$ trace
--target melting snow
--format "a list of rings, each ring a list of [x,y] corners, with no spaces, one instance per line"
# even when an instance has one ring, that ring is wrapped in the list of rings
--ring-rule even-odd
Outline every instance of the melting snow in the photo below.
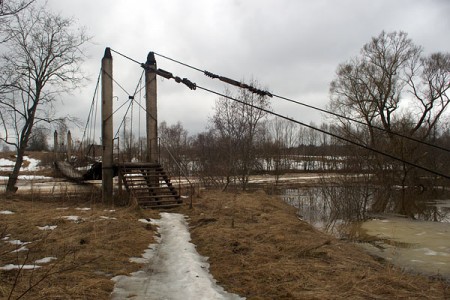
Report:
[[[91,210],[91,208],[85,207],[83,208],[75,208],[76,210],[83,211],[87,211]]]
[[[14,212],[7,210],[2,210],[4,211],[0,211],[0,215],[1,214],[7,215],[14,214]]]
[[[11,244],[19,246],[20,244],[20,246],[30,244],[30,242],[23,242],[20,240],[8,240],[7,242]]]
[[[40,230],[48,231],[46,230],[53,230],[57,228],[57,225],[46,225],[44,226],[38,226],[36,227]]]
[[[18,178],[20,180],[43,180],[52,179],[52,177],[43,176],[35,175],[19,175]],[[0,180],[5,181],[6,181],[10,178],[6,176],[0,176]]]
[[[45,264],[57,259],[56,257],[44,257],[46,258],[39,259],[34,262],[37,264]]]
[[[18,269],[28,270],[32,270],[35,269],[40,268],[40,266],[34,265],[19,265],[9,264],[2,267],[0,267],[0,270],[6,270],[6,271]]]
[[[11,253],[15,253],[24,251],[28,251],[29,249],[27,247],[23,246],[13,251],[11,251]]]
[[[71,215],[69,216],[63,216],[60,218],[64,219],[75,222],[75,223],[79,223],[83,221],[83,219],[78,216]]]
[[[38,165],[40,162],[40,160],[34,159],[27,156],[23,156],[24,162],[28,160],[29,163],[27,167],[23,167],[22,165],[21,169],[23,171],[35,171],[39,169]],[[11,171],[14,166],[15,162],[15,161],[7,159],[2,158],[1,160],[0,158],[0,171]]]
[[[244,299],[237,295],[226,292],[222,287],[218,286],[209,271],[209,265],[206,258],[199,255],[196,250],[194,244],[190,243],[190,236],[183,214],[161,213],[161,219],[155,220],[140,219],[141,222],[154,224],[159,227],[158,231],[160,235],[159,243],[149,247],[144,255],[142,262],[149,262],[144,270],[133,273],[129,276],[117,276],[112,279],[116,282],[112,295],[112,299],[125,299],[131,297],[135,299],[194,299]]]
[[[101,216],[100,215],[100,219],[105,220],[116,220],[116,218],[115,217]]]

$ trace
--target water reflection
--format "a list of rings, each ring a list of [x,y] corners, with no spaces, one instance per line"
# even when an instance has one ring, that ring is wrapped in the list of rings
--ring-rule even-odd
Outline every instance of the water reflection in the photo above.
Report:
[[[376,187],[352,186],[328,186],[281,189],[278,192],[285,201],[298,209],[298,213],[302,219],[308,222],[317,228],[330,233],[340,238],[350,239],[356,242],[372,254],[380,256],[407,270],[410,270],[430,275],[437,275],[450,279],[450,198],[446,191],[415,194],[408,199],[410,206],[414,209],[409,217],[399,215],[394,213],[396,209],[396,190],[392,191],[384,213],[374,213],[372,207],[380,194]]]

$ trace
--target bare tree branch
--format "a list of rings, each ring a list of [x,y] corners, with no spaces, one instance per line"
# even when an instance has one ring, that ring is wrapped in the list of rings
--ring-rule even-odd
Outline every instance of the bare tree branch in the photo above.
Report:
[[[21,12],[13,16],[11,21],[6,23],[4,31],[8,37],[8,41],[4,44],[6,51],[0,58],[1,67],[0,74],[0,81],[1,91],[3,96],[0,101],[0,107],[3,111],[2,118],[5,133],[12,129],[16,131],[16,137],[3,138],[7,143],[14,144],[17,150],[17,158],[14,168],[7,185],[7,192],[15,191],[15,185],[25,150],[28,144],[34,125],[39,122],[52,122],[60,119],[52,117],[53,104],[56,100],[58,95],[69,92],[83,83],[85,79],[80,67],[85,58],[83,46],[90,38],[86,34],[84,28],[76,28],[74,20],[64,18],[36,5],[29,5]]]

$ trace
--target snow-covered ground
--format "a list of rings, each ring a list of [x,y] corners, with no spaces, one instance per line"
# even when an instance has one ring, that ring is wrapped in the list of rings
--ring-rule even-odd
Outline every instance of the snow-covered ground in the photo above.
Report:
[[[40,160],[34,159],[27,156],[24,156],[24,162],[28,162],[28,163],[26,167],[22,166],[21,171],[24,171],[31,172],[39,170],[40,168],[39,166]],[[4,158],[0,158],[0,171],[4,171],[11,172],[15,163],[13,160],[6,159]],[[47,180],[52,179],[51,177],[35,175],[19,175],[18,179],[21,180]],[[5,182],[9,179],[8,176],[0,176],[0,182],[4,181]]]
[[[27,156],[24,156],[24,162],[28,162],[28,164],[26,167],[22,167],[20,171],[34,171],[39,170],[39,166],[40,160],[34,159]],[[4,158],[0,158],[0,171],[11,171],[15,163],[13,160],[5,159]]]
[[[235,294],[226,292],[222,287],[218,286],[209,271],[209,265],[206,258],[199,255],[196,250],[194,244],[190,243],[190,236],[184,216],[180,214],[170,213],[161,213],[161,219],[157,220],[149,219],[140,221],[153,224],[159,227],[158,232],[161,237],[157,237],[158,244],[151,244],[141,258],[131,260],[137,262],[146,263],[145,268],[128,276],[117,276],[112,279],[116,282],[112,295],[112,299],[166,299],[170,300],[181,299],[185,300],[216,299],[244,299]]]

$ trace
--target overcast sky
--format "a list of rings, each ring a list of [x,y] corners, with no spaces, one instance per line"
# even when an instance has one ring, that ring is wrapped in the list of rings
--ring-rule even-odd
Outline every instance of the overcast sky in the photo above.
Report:
[[[125,1],[103,0],[49,0],[48,4],[51,9],[67,17],[74,17],[80,26],[85,26],[92,39],[87,48],[88,59],[84,68],[91,76],[91,81],[82,89],[64,100],[64,109],[85,122],[94,93],[96,81],[105,47],[109,47],[144,63],[150,50],[205,70],[239,80],[256,79],[261,86],[276,94],[322,108],[326,107],[329,100],[329,85],[334,76],[337,66],[357,55],[364,44],[383,31],[405,31],[416,44],[423,46],[426,53],[450,51],[450,0],[222,0],[131,0]],[[192,91],[183,85],[170,80],[158,79],[158,109],[159,121],[166,120],[170,125],[180,121],[191,135],[206,129],[208,118],[212,116],[214,103],[218,97],[200,90]],[[115,79],[129,93],[133,93],[142,71],[139,66],[113,53]],[[224,92],[225,85],[206,78],[200,73],[157,57],[158,67],[169,71],[181,77],[186,77],[202,86]],[[285,103],[273,98],[271,107],[278,113],[292,117],[303,122],[322,122],[320,114],[297,105]],[[114,94],[118,97],[114,105],[118,106],[128,99],[118,86],[114,86]]]

